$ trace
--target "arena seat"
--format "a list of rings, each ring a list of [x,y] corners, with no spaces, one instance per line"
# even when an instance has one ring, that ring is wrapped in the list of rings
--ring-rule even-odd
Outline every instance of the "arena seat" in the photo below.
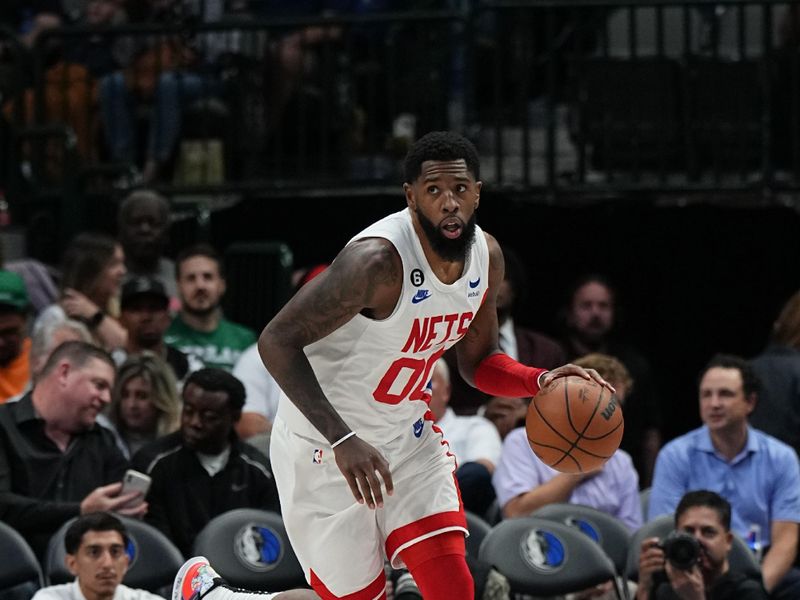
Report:
[[[481,543],[492,528],[484,519],[473,513],[465,511],[469,535],[466,539],[466,551],[468,555],[478,557]]]
[[[534,512],[532,516],[555,520],[577,529],[598,543],[614,564],[617,574],[622,576],[625,572],[628,550],[631,533],[621,521],[611,515],[589,506],[567,503],[555,503],[546,505]]]
[[[217,572],[233,586],[259,591],[289,589],[295,587],[304,587],[306,583],[302,568],[288,539],[281,516],[275,512],[256,509],[242,508],[228,511],[212,519],[201,531],[196,538],[193,549],[195,554],[205,556]]]
[[[185,559],[175,545],[158,529],[139,520],[117,515],[126,527],[130,540],[127,551],[131,559],[128,570],[123,581],[125,585],[158,593],[171,586],[175,576]],[[66,553],[64,546],[64,537],[74,518],[63,525],[50,539],[45,560],[45,574],[50,585],[65,583],[75,579],[66,567],[64,560]]]
[[[552,520],[535,517],[524,517],[505,520],[492,528],[481,545],[479,555],[480,559],[490,564],[508,579],[512,592],[540,596],[560,595],[584,590],[607,581],[616,581],[613,562],[594,541],[574,528]],[[618,598],[624,597],[615,584],[615,591]]]
[[[0,522],[0,559],[0,597],[4,597],[4,590],[25,584],[31,584],[31,588],[40,589],[43,584],[43,577],[39,563],[33,551],[25,540],[17,531],[7,524]]]

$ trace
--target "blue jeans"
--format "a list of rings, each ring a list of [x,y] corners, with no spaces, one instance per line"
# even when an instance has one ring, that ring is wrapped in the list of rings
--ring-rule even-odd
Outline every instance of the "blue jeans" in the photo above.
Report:
[[[213,76],[184,71],[166,71],[160,74],[154,93],[152,114],[149,125],[147,148],[147,158],[163,164],[171,157],[180,135],[183,111],[191,103],[200,99],[221,95],[222,83]],[[113,159],[124,162],[134,162],[136,152],[135,101],[122,72],[115,72],[103,78],[100,83],[99,97],[103,123],[107,142]]]

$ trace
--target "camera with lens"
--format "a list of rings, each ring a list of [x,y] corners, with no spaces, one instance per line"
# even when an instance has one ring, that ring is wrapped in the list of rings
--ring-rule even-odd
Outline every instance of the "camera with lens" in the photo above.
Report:
[[[701,548],[699,543],[695,537],[687,533],[680,531],[673,531],[666,537],[660,541],[659,546],[663,551],[666,559],[676,568],[682,570],[691,570],[700,558]]]

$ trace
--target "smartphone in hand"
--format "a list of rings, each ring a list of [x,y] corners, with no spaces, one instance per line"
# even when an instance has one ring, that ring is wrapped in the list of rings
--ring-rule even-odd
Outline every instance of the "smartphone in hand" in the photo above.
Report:
[[[148,492],[151,482],[151,478],[145,474],[135,470],[130,469],[123,475],[122,488],[120,495],[124,495],[133,492],[140,492],[141,496],[127,505],[135,505],[142,501]]]

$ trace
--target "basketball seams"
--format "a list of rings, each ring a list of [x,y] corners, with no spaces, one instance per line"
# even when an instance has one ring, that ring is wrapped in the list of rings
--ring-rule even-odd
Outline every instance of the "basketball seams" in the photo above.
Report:
[[[591,412],[582,429],[578,430],[575,420],[577,405],[573,407],[570,401],[570,389],[583,387],[577,383],[569,388],[569,376],[563,380],[565,413],[559,414],[546,413],[537,401],[543,398],[534,397],[532,404],[535,412],[530,413],[532,426],[541,421],[553,435],[543,443],[532,439],[530,435],[526,436],[531,447],[544,463],[564,472],[582,473],[596,469],[595,461],[588,460],[592,464],[590,469],[585,468],[582,463],[590,457],[604,462],[613,456],[616,446],[609,456],[585,447],[619,433],[624,424],[621,411],[618,413],[617,422],[613,427],[600,435],[592,436],[586,435],[598,414],[603,401],[609,392],[601,386],[599,393],[591,409],[586,406]],[[546,454],[560,455],[555,461],[543,458],[540,453],[542,450]],[[566,436],[547,417],[560,419],[560,426],[567,434]],[[569,445],[568,449],[555,445],[559,440]],[[574,441],[570,440],[567,426],[575,436]],[[574,464],[573,468],[564,468],[565,462]],[[579,460],[578,452],[582,453],[586,458]],[[613,396],[606,404],[610,404],[614,400]],[[584,439],[588,444],[583,443]]]
[[[590,425],[597,413],[603,394],[603,387],[601,389],[590,416],[586,421],[586,423],[582,431],[578,431],[573,422],[571,407],[568,390],[569,390],[569,381],[565,378],[564,387],[564,396],[567,419],[571,428],[577,437],[571,442],[567,440],[570,446],[567,450],[560,450],[565,454],[551,465],[555,469],[567,456],[575,461],[580,472],[584,472],[581,464],[576,458],[572,456],[572,451],[577,448],[586,454],[594,455],[582,449],[578,444],[583,439],[583,435]],[[596,456],[599,459],[604,457]]]

